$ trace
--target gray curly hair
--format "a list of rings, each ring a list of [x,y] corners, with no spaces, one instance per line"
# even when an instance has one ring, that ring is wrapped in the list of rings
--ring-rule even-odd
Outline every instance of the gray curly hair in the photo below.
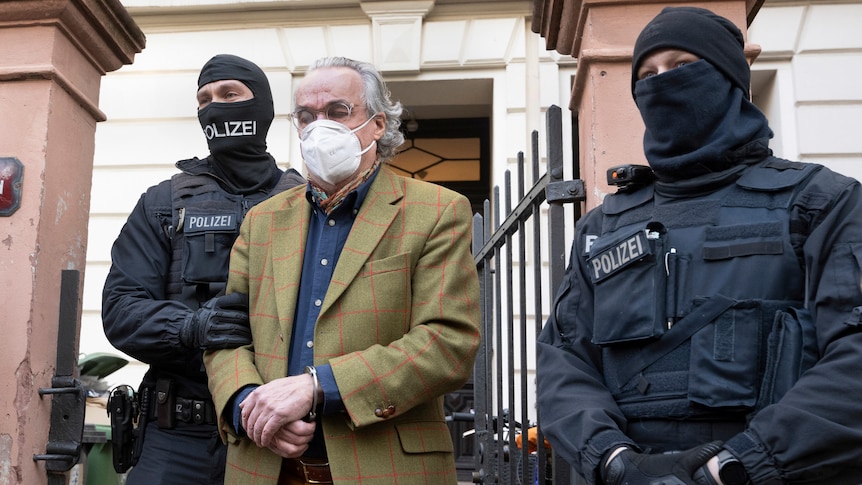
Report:
[[[362,96],[362,101],[369,113],[378,113],[383,112],[386,116],[386,126],[384,134],[377,142],[377,154],[383,162],[387,161],[396,155],[398,147],[404,143],[404,137],[400,130],[401,120],[400,116],[403,110],[401,103],[390,99],[391,95],[380,73],[372,64],[343,57],[327,57],[316,60],[309,68],[308,72],[322,68],[345,67],[355,70],[362,78],[364,89]]]

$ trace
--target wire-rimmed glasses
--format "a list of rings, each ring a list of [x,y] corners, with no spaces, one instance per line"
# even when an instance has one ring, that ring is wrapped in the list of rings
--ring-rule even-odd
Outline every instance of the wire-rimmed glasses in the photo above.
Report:
[[[317,120],[320,114],[323,114],[326,119],[341,123],[345,123],[350,117],[354,107],[353,103],[338,102],[334,102],[327,105],[323,110],[313,110],[306,108],[298,108],[289,115],[295,127],[300,131],[313,122]]]

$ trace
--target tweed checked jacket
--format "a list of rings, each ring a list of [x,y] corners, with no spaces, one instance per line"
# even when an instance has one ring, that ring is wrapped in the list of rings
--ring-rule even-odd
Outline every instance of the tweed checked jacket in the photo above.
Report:
[[[443,411],[443,396],[461,387],[470,375],[481,338],[478,279],[471,251],[471,208],[466,198],[439,186],[398,176],[383,166],[370,187],[340,256],[315,326],[314,363],[330,363],[347,412],[322,417],[325,443],[335,484],[456,484],[453,447]],[[223,412],[233,393],[247,384],[262,384],[285,376],[311,208],[303,186],[284,192],[254,207],[245,219],[231,256],[228,292],[248,292],[253,345],[207,353],[206,364],[223,437],[230,443],[225,484],[276,484],[282,458],[244,438],[237,438]]]

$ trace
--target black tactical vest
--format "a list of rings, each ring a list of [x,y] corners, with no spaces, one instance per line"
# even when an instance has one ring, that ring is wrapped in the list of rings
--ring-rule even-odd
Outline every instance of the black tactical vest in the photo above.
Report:
[[[789,326],[795,329],[808,324],[803,306],[806,278],[800,250],[804,234],[796,234],[792,209],[808,178],[819,167],[772,158],[744,169],[736,180],[696,194],[668,197],[657,194],[653,185],[632,192],[609,195],[602,205],[602,227],[588,248],[587,272],[594,285],[595,312],[593,342],[602,347],[604,381],[628,419],[705,419],[738,411],[740,417],[777,399],[776,379],[781,382],[784,363],[776,362],[776,336]]]
[[[212,176],[177,173],[171,178],[172,196],[172,225],[169,230],[171,238],[172,254],[167,294],[170,299],[183,301],[191,308],[196,308],[222,291],[226,284],[228,274],[230,250],[239,233],[240,224],[250,208],[273,195],[305,181],[294,171],[287,171],[282,176],[275,188],[267,192],[258,192],[246,195],[230,194],[224,191]]]

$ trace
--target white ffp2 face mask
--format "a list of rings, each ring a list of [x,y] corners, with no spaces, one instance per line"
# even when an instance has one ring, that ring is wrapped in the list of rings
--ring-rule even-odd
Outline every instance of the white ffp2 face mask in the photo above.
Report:
[[[355,173],[360,164],[362,155],[373,147],[376,142],[372,142],[365,149],[361,149],[361,143],[355,133],[371,121],[373,116],[356,128],[352,130],[340,123],[326,119],[314,121],[304,128],[301,133],[301,151],[308,171],[325,183],[334,185],[346,179]]]

